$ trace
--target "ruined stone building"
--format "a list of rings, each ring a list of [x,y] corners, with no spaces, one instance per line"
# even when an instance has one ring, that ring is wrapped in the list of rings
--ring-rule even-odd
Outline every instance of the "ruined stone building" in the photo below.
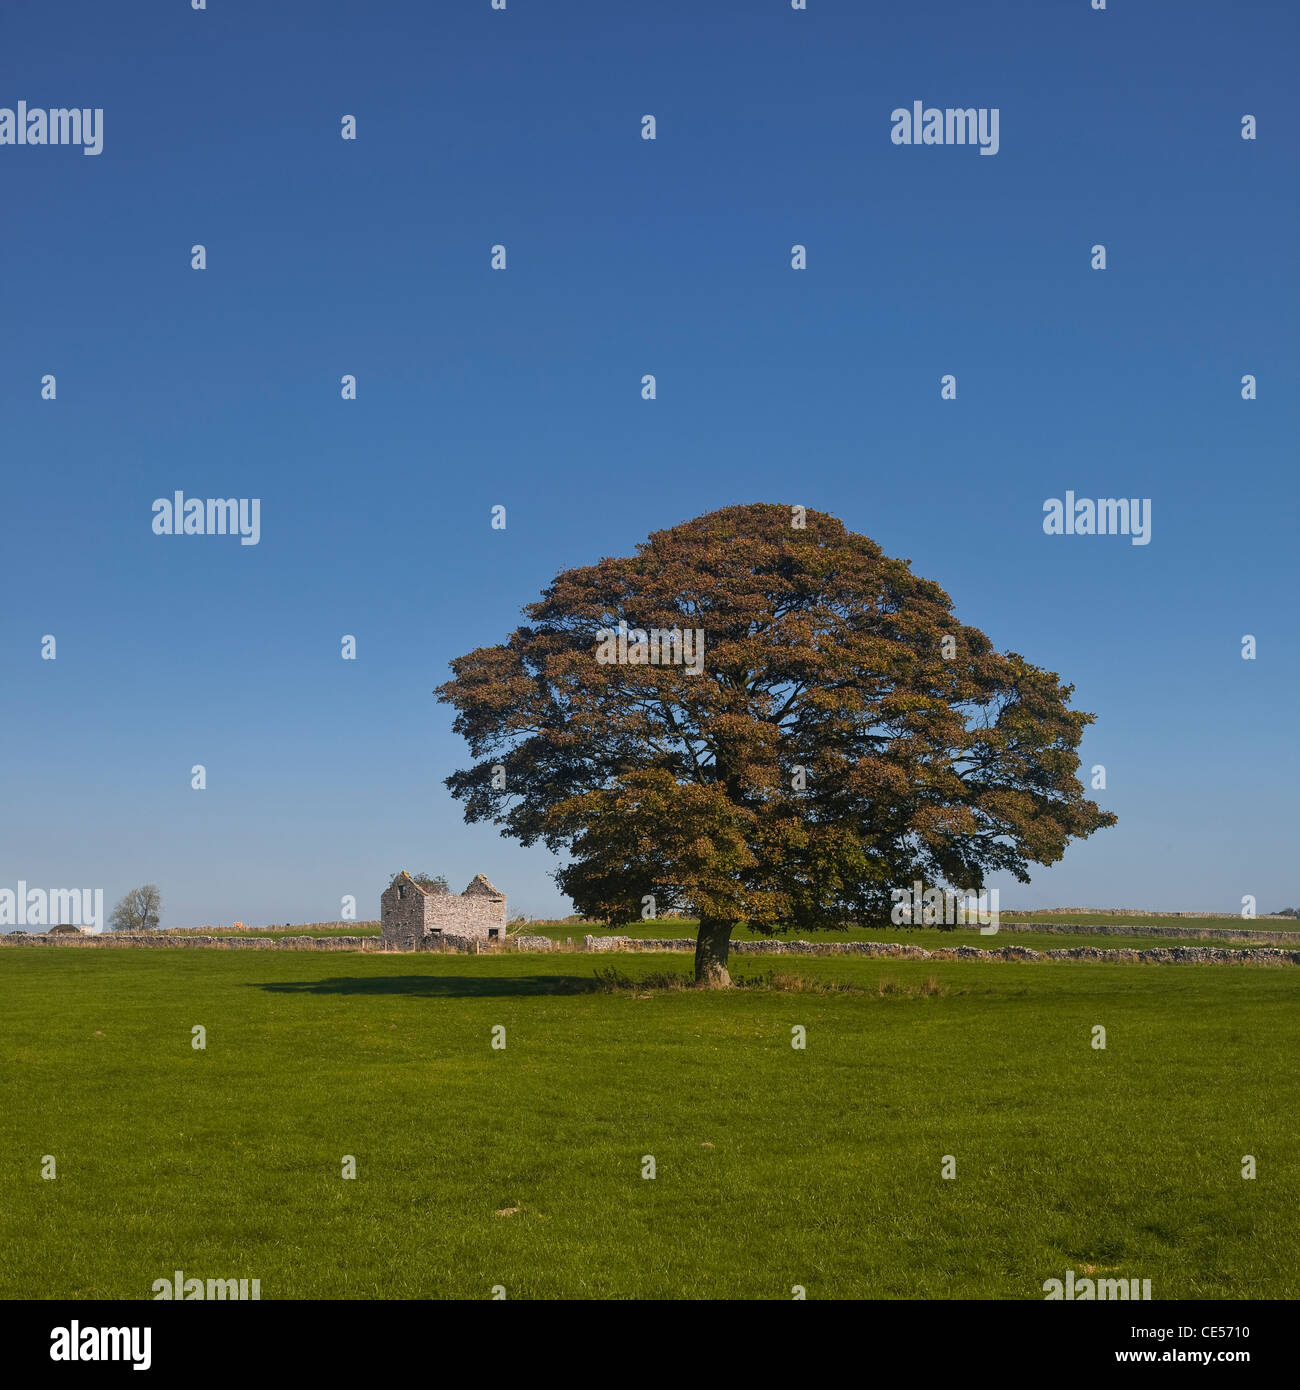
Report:
[[[427,948],[444,941],[504,939],[506,932],[506,897],[482,874],[477,874],[461,895],[425,889],[403,870],[381,896],[381,935],[385,947],[399,949]]]

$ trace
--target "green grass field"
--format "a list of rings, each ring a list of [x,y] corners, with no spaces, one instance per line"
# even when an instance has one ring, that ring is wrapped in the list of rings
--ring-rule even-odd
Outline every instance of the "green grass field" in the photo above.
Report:
[[[167,929],[167,934],[180,937],[201,936],[212,936],[221,938],[254,936],[275,939],[298,936],[305,936],[321,938],[351,936],[378,936],[382,933],[380,920],[370,920],[351,923],[288,925],[280,927],[244,927],[214,926]]]
[[[1178,916],[1124,912],[1011,911],[1000,913],[1002,921],[1022,923],[1064,923],[1089,926],[1138,925],[1150,927],[1205,928],[1258,929],[1270,931],[1300,931],[1300,922],[1293,918],[1277,917],[1246,919],[1238,915],[1198,916]]]
[[[1300,1292],[1295,1115],[1300,1112],[1300,969],[732,958],[737,975],[777,970],[853,991],[585,992],[595,969],[686,973],[683,956],[397,955],[30,948],[0,955],[0,1297],[147,1297],[159,1277],[259,1277],[263,1298],[488,1298],[497,1284],[512,1298],[786,1298],[801,1284],[810,1298],[1035,1298],[1066,1270],[1151,1279],[1154,1298],[1296,1297]],[[190,1046],[193,1024],[207,1028],[206,1051]],[[792,1026],[807,1028],[807,1050],[791,1048]],[[57,1178],[41,1179],[43,1155],[56,1157]],[[344,1155],[357,1159],[356,1180],[340,1178]],[[1108,1030],[1104,1052],[1090,1046],[1095,1024]],[[1258,1177],[1242,1180],[1244,1154],[1256,1157]],[[956,1179],[940,1178],[943,1156],[956,1157]],[[506,1028],[504,1051],[489,1046],[494,1025]],[[657,1177],[642,1178],[643,1155],[654,1155]]]

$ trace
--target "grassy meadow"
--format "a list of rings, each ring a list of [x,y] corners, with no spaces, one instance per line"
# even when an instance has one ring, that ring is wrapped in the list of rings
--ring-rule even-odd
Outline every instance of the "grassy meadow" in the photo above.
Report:
[[[0,953],[0,1297],[139,1298],[178,1268],[188,1276],[260,1278],[263,1298],[486,1298],[501,1284],[510,1298],[788,1298],[797,1284],[812,1298],[1042,1298],[1042,1281],[1066,1274],[1151,1278],[1154,1298],[1298,1297],[1300,969],[733,957],[735,975],[776,981],[727,993],[644,987],[636,982],[688,971],[685,956],[453,955],[34,948]],[[596,991],[595,971],[616,969],[633,987]],[[41,1179],[43,1156],[55,1156],[57,1177]],[[1259,1164],[1255,1180],[1241,1178],[1245,1154]],[[192,1048],[192,1026],[206,1028],[206,1049]],[[356,1179],[340,1176],[345,1154],[356,1158]],[[956,1178],[940,1177],[945,1155],[956,1158]],[[806,1049],[791,1047],[794,1026],[806,1028]],[[1105,1051],[1091,1046],[1094,1026],[1106,1028]]]

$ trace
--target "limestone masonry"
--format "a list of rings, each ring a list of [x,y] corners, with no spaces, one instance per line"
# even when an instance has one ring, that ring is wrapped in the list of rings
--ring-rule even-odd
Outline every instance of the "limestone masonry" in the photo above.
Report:
[[[401,872],[381,896],[381,934],[384,946],[389,949],[423,949],[466,941],[503,940],[506,934],[506,897],[482,874],[477,874],[461,895],[425,889],[406,872]]]
[[[966,946],[930,950],[911,944],[868,942],[822,942],[757,940],[732,942],[732,953],[823,956],[844,955],[921,960],[959,960],[997,962],[1089,961],[1132,964],[1287,965],[1300,967],[1300,951],[1270,948],[1162,947],[1139,950],[1084,947],[1043,951],[1009,945],[995,951]],[[68,934],[0,933],[0,947],[58,947],[70,949],[147,948],[206,948],[250,950],[377,951],[390,949],[381,937],[369,936],[263,938],[259,937],[173,936],[166,932],[146,933]],[[504,937],[488,938],[445,932],[418,940],[415,949],[469,951],[511,949],[531,951],[563,950],[548,938],[539,936]],[[591,952],[693,952],[697,943],[691,938],[649,939],[587,936],[579,949]]]

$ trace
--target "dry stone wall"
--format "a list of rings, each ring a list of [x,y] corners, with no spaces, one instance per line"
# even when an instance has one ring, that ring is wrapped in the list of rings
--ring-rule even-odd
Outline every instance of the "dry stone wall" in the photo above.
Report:
[[[1040,952],[1027,947],[1007,946],[994,951],[967,946],[930,950],[911,944],[868,942],[746,941],[732,941],[730,949],[733,954],[760,954],[829,956],[842,955],[923,960],[1037,961],[1052,960],[1106,961],[1120,963],[1273,964],[1300,964],[1300,949],[1193,947],[1159,947],[1142,950],[1078,947]],[[625,951],[636,952],[695,951],[695,940],[587,936],[584,943],[589,951]]]
[[[937,961],[952,960],[1007,962],[1080,961],[1140,964],[1300,965],[1300,949],[1177,946],[1142,949],[1078,947],[1040,951],[1008,944],[994,951],[967,946],[930,950],[913,944],[868,942],[822,942],[758,940],[732,942],[733,955],[853,956]],[[256,937],[170,936],[166,933],[139,934],[119,933],[83,936],[11,933],[0,935],[0,947],[53,946],[65,949],[158,948],[249,950],[373,951],[389,949],[380,937]],[[550,951],[555,944],[547,937],[527,936],[492,941],[450,933],[422,941],[418,949],[486,953],[506,947],[526,951]],[[694,939],[651,939],[587,936],[584,947],[593,953],[630,952],[694,952]]]
[[[42,945],[97,949],[138,947],[155,948],[212,948],[250,950],[380,950],[383,944],[378,936],[294,937],[281,938],[212,936],[202,935],[172,936],[165,932],[144,934],[110,933],[74,936],[49,936],[41,934],[0,934],[0,946]]]

